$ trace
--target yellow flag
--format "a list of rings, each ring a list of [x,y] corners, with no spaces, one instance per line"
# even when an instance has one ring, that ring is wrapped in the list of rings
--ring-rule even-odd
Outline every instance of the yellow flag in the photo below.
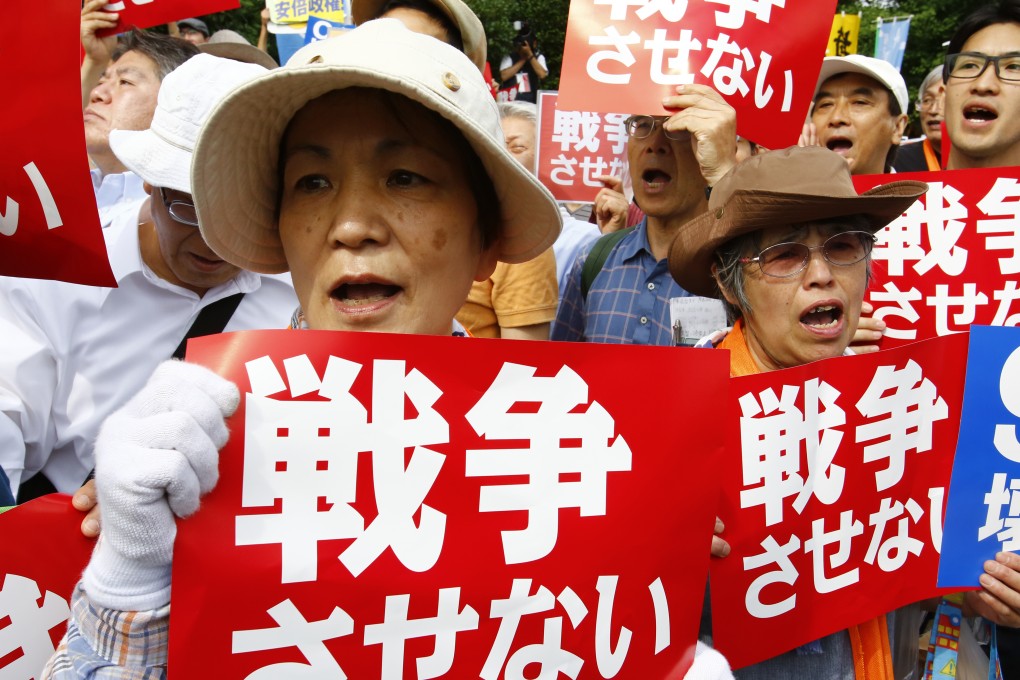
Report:
[[[844,56],[857,53],[858,39],[860,27],[860,15],[850,14],[836,14],[834,18],[826,52],[826,56]]]

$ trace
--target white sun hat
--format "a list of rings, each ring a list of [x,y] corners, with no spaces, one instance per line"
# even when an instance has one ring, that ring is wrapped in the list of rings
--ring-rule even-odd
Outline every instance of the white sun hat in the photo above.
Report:
[[[258,273],[281,273],[288,269],[279,235],[276,212],[279,192],[279,148],[282,137],[292,117],[310,101],[329,92],[354,87],[380,89],[405,96],[449,120],[463,135],[486,169],[499,201],[497,258],[514,264],[532,259],[554,244],[562,225],[559,210],[551,194],[506,150],[496,104],[478,70],[464,53],[432,37],[412,32],[394,19],[378,19],[335,38],[313,43],[296,52],[286,65],[240,87],[219,104],[204,127],[196,147],[191,184],[202,189],[194,196],[204,240],[222,259]]]
[[[110,132],[110,145],[113,152],[124,165],[153,187],[163,187],[192,194],[190,178],[192,155],[201,127],[216,104],[239,85],[267,72],[265,67],[204,54],[199,54],[189,59],[163,79],[158,94],[157,103],[149,129],[140,131],[114,130]]]

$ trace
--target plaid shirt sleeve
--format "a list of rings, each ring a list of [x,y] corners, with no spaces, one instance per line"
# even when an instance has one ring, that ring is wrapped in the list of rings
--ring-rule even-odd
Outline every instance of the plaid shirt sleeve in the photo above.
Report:
[[[565,287],[561,292],[559,306],[550,333],[550,339],[556,341],[585,341],[585,303],[581,291],[581,282],[583,266],[590,252],[590,243],[575,259],[567,278]]]
[[[165,680],[169,631],[169,604],[154,610],[139,612],[129,612],[106,609],[93,605],[79,583],[72,596],[72,614],[67,631],[43,672],[42,679],[63,680],[95,679],[100,680]]]

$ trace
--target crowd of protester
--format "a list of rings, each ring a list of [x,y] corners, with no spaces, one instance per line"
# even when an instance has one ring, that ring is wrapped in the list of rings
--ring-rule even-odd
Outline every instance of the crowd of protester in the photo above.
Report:
[[[230,31],[213,32],[197,17],[175,22],[168,35],[136,29],[115,39],[96,36],[117,23],[104,0],[85,0],[81,16],[83,121],[95,195],[117,288],[100,288],[0,277],[0,508],[55,492],[71,494],[86,536],[101,537],[73,597],[71,622],[43,677],[153,677],[165,671],[175,518],[189,516],[216,482],[216,457],[239,399],[236,386],[203,368],[180,361],[187,338],[223,331],[277,328],[368,331],[669,346],[677,343],[669,300],[690,295],[720,300],[730,324],[697,344],[729,349],[732,376],[765,372],[859,351],[876,351],[884,328],[864,301],[875,234],[925,193],[925,182],[895,182],[894,172],[1020,165],[1020,27],[1020,0],[995,0],[965,19],[950,38],[945,59],[920,83],[915,104],[924,138],[903,143],[911,103],[904,77],[889,63],[865,56],[826,57],[798,146],[770,151],[736,135],[736,112],[710,85],[681,85],[664,103],[671,116],[636,111],[626,119],[626,163],[634,198],[628,201],[622,178],[606,177],[587,222],[574,217],[536,178],[537,109],[529,100],[549,70],[527,25],[499,69],[502,80],[513,81],[518,100],[496,106],[486,73],[485,27],[461,0],[354,0],[355,31],[305,46],[280,68],[263,50]],[[689,678],[855,678],[862,657],[905,680],[917,670],[897,644],[916,639],[926,603],[916,603],[735,673],[710,646],[700,644]],[[1003,557],[965,602],[965,612],[1010,628],[1020,627],[1020,560]],[[851,175],[888,173],[888,182],[858,195]],[[725,525],[719,518],[712,558],[726,559]],[[817,208],[789,223],[789,207],[808,197]]]

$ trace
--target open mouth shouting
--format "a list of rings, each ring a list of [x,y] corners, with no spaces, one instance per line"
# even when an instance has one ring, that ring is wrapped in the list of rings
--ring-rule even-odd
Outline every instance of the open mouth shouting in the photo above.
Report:
[[[808,308],[800,317],[800,323],[809,330],[814,333],[827,336],[840,334],[843,325],[844,311],[842,304],[835,301],[827,301]]]
[[[647,169],[642,173],[641,177],[646,189],[650,192],[656,192],[662,190],[672,179],[671,175],[659,169]]]
[[[841,136],[832,136],[826,143],[827,148],[845,157],[849,154],[853,146],[853,142],[848,138]]]
[[[984,125],[990,123],[998,118],[997,112],[993,107],[978,103],[973,103],[964,107],[963,112],[963,116],[966,121],[974,125]]]
[[[399,286],[383,282],[373,281],[365,281],[363,282],[344,282],[332,289],[330,296],[336,308],[345,313],[352,314],[361,314],[375,311],[391,303],[394,299],[403,289]]]

